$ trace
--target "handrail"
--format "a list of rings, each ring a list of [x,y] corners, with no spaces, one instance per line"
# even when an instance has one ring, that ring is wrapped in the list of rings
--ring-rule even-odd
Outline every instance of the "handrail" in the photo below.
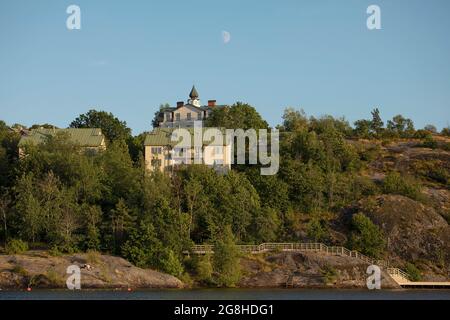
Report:
[[[274,250],[289,251],[306,251],[323,252],[323,253],[360,259],[366,263],[373,264],[386,268],[388,272],[391,276],[397,276],[402,277],[404,281],[410,281],[409,275],[404,271],[397,268],[391,267],[387,261],[374,259],[362,254],[359,251],[351,250],[341,246],[328,246],[322,243],[313,243],[309,242],[307,243],[264,243],[257,245],[237,245],[241,252],[255,254]],[[195,254],[199,254],[214,253],[214,245],[192,245],[191,252]]]

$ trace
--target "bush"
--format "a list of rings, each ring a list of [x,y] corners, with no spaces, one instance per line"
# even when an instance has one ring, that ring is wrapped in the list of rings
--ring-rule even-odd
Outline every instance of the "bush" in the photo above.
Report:
[[[212,279],[213,269],[213,267],[211,261],[211,257],[208,253],[206,255],[199,257],[196,266],[196,271],[198,278],[198,280],[203,282],[210,283]]]
[[[384,238],[383,234],[379,227],[374,224],[371,220],[362,213],[357,213],[352,218],[352,231],[349,243],[350,247],[354,250],[357,250],[363,253],[372,257],[379,258],[383,252],[386,244]]]
[[[422,144],[423,147],[427,148],[436,149],[438,146],[438,142],[436,140],[435,141],[431,135],[427,135],[424,140]]]
[[[11,239],[7,244],[5,250],[6,253],[11,255],[12,254],[20,254],[26,252],[28,249],[28,244],[25,242],[19,239]]]
[[[307,237],[317,242],[325,241],[328,237],[328,231],[324,221],[323,220],[316,217],[313,217],[309,222],[307,226]]]
[[[448,136],[450,136],[450,127],[445,127],[447,128],[443,128],[441,132],[441,135]]]
[[[336,280],[339,274],[337,270],[334,267],[326,265],[326,266],[321,269],[321,272],[324,278],[325,285],[326,284],[333,284]]]
[[[420,270],[413,264],[411,263],[407,263],[405,267],[405,271],[407,272],[410,277],[410,280],[413,281],[420,281],[422,277],[421,274]]]
[[[397,194],[405,196],[410,198],[414,200],[421,200],[422,196],[421,195],[421,189],[419,184],[414,181],[411,177],[406,176],[402,176],[397,172],[390,172],[385,178],[383,182],[383,192],[387,194]]]

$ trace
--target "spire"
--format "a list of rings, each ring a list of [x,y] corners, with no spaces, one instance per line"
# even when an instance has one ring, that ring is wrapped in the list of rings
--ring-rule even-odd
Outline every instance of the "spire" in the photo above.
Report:
[[[198,99],[199,95],[195,87],[195,86],[194,84],[189,95],[190,98],[193,99]]]

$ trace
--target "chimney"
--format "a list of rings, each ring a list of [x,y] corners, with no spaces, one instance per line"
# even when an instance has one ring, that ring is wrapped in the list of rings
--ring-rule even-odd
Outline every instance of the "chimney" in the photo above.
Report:
[[[208,107],[214,107],[216,104],[216,100],[208,100]]]
[[[183,106],[184,104],[184,102],[182,101],[178,101],[176,104],[177,108],[179,108]]]

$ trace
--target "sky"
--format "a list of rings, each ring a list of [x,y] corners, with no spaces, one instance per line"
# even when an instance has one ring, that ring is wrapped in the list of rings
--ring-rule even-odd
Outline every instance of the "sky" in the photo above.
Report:
[[[291,0],[230,0],[224,1],[202,0],[179,1],[99,0],[0,0],[0,118],[10,124],[18,123],[29,126],[38,123],[49,123],[66,128],[78,115],[93,109],[109,111],[129,125],[135,134],[151,129],[151,121],[160,104],[186,100],[194,83],[204,104],[210,99],[216,99],[218,104],[230,104],[240,101],[251,104],[273,126],[280,124],[283,111],[286,107],[303,108],[306,113],[317,117],[323,115],[343,116],[352,123],[357,119],[370,118],[370,111],[377,106],[384,121],[398,114],[411,118],[419,129],[430,123],[440,128],[449,126],[450,117],[450,1],[444,0]],[[81,8],[81,30],[70,30],[66,28],[67,7],[74,4]],[[377,4],[381,11],[381,30],[369,30],[366,25],[368,5]]]

